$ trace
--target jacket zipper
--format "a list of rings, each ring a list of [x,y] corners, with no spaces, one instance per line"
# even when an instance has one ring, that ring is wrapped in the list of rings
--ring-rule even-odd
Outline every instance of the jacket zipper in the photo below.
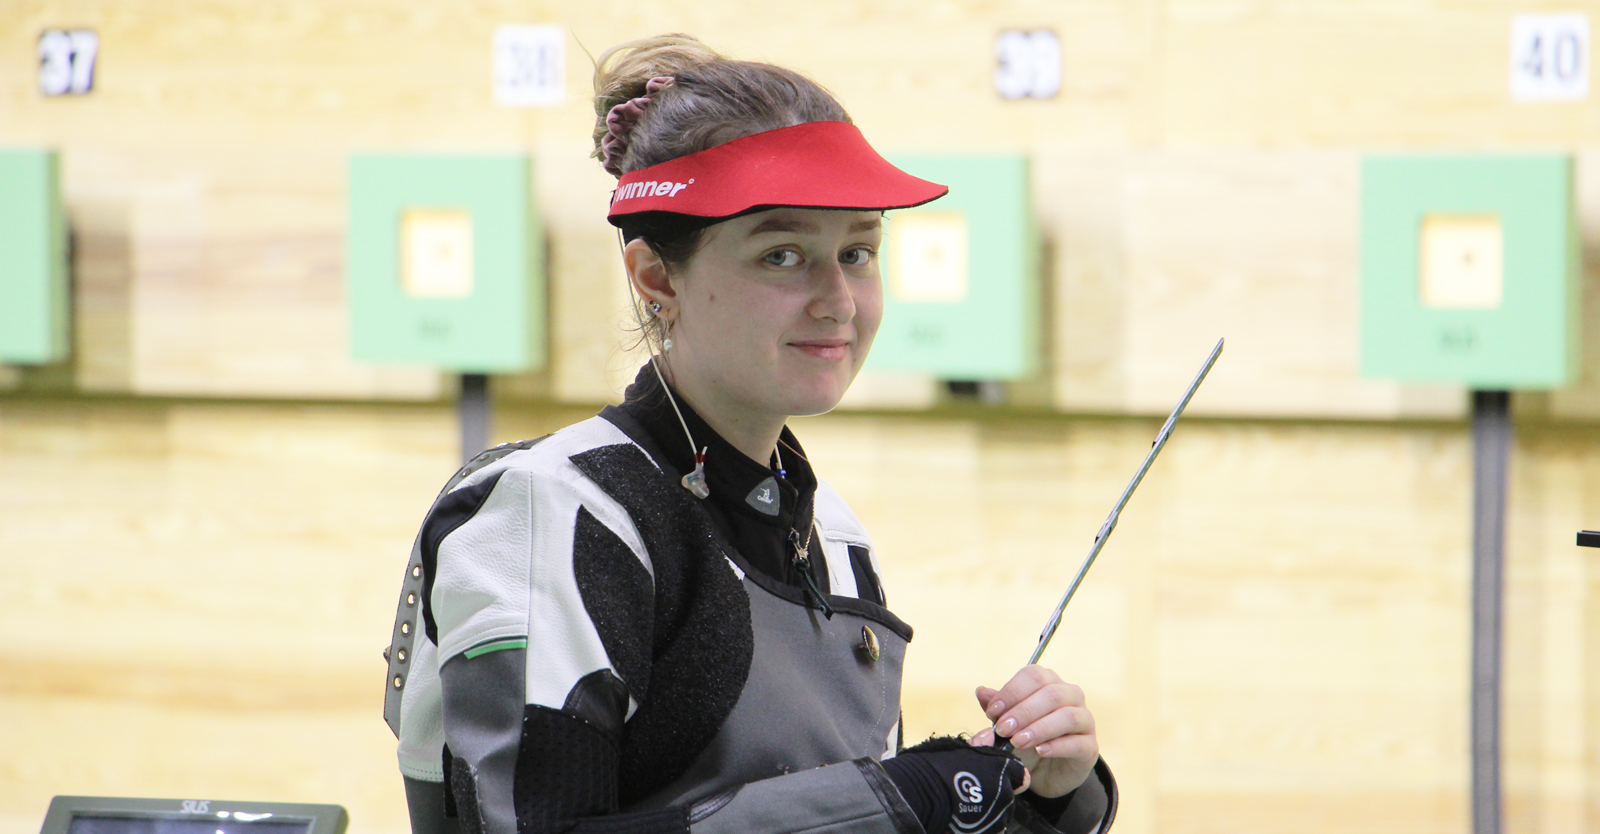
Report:
[[[819,608],[827,619],[831,619],[833,611],[814,579],[808,554],[810,539],[809,530],[806,539],[802,544],[798,530],[791,529],[789,540],[794,550],[793,561],[794,569],[799,573],[808,602],[814,607]]]

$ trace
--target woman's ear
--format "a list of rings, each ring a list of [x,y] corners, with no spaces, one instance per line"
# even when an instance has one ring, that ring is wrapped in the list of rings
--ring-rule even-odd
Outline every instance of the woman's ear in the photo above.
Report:
[[[677,297],[667,269],[658,254],[642,239],[634,239],[623,248],[623,256],[629,279],[645,305],[660,304],[664,310],[670,308]]]

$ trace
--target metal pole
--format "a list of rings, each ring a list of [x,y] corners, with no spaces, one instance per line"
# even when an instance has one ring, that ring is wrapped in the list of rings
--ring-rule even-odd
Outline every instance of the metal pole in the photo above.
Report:
[[[1509,458],[1513,436],[1509,391],[1473,391],[1472,404],[1473,494],[1473,586],[1471,723],[1472,821],[1474,834],[1500,834],[1502,829],[1500,747],[1504,548]]]
[[[1070,602],[1115,528],[1121,512],[1167,442],[1176,423],[1222,352],[1226,340],[1220,338],[1160,430],[1140,468],[1121,494],[1116,504],[1097,533],[1088,556],[1081,565],[1071,584],[1058,603],[1040,634],[1037,644],[1028,661],[1029,666],[1038,662],[1059,626],[1065,609]],[[1010,753],[1014,748],[1010,740],[1002,736],[996,727],[994,740],[999,749]]]
[[[1121,494],[1117,502],[1097,533],[1088,555],[1048,620],[1028,661],[1030,665],[1038,662],[1057,629],[1064,611],[1115,528],[1121,512],[1167,442],[1176,423],[1222,352],[1226,340],[1220,338],[1160,430],[1140,468]]]
[[[465,464],[488,447],[490,428],[489,378],[486,374],[461,374],[458,412],[461,442],[462,460]]]

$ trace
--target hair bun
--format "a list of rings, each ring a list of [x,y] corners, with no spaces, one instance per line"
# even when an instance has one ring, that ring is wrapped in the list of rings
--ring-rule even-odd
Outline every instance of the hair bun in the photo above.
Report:
[[[655,78],[674,77],[691,68],[722,60],[721,56],[694,37],[682,34],[667,34],[624,43],[607,50],[598,58],[593,78],[596,119],[593,136],[595,147],[592,156],[598,158],[613,175],[620,176],[620,171],[613,171],[613,159],[618,165],[626,150],[626,133],[608,149],[605,142],[612,130],[607,121],[616,107],[649,96],[648,86]]]
[[[772,64],[725,59],[691,36],[673,34],[625,43],[604,52],[596,64],[595,79],[594,155],[615,176],[704,150],[754,133],[818,121],[851,121],[847,112],[825,89],[799,73]]]
[[[605,120],[607,131],[601,141],[599,149],[603,166],[607,172],[619,177],[623,174],[621,167],[623,157],[627,150],[628,138],[656,94],[674,82],[671,76],[659,76],[647,82],[644,96],[628,100],[611,108]]]

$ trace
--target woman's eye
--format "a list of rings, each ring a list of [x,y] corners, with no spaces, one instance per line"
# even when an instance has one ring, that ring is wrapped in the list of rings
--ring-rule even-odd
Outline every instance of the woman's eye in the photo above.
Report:
[[[849,265],[856,266],[865,265],[870,261],[872,254],[871,248],[863,247],[856,247],[842,253],[840,257],[841,262]]]
[[[770,265],[778,267],[790,267],[798,265],[801,259],[797,251],[790,249],[781,249],[766,254],[763,259]]]

